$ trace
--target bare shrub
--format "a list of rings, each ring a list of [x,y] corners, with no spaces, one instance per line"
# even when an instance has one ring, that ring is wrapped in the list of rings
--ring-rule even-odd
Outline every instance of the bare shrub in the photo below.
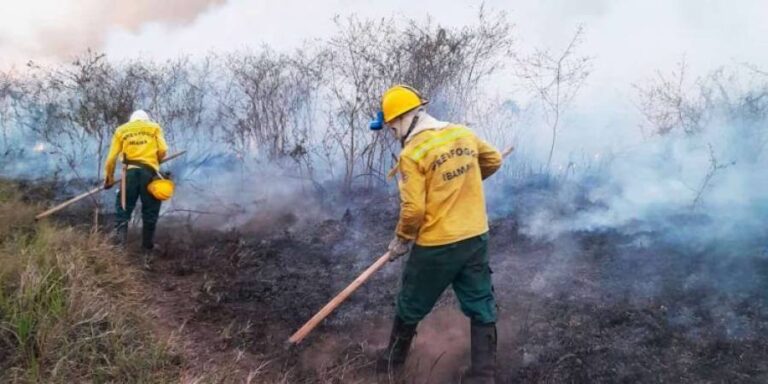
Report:
[[[534,93],[544,108],[545,116],[552,133],[551,143],[547,160],[547,170],[550,169],[557,139],[557,134],[561,124],[561,119],[592,70],[592,58],[577,53],[578,46],[583,42],[584,34],[584,26],[579,26],[564,49],[554,53],[548,50],[537,50],[531,55],[519,55],[515,57],[516,65],[516,75],[523,81],[524,85]]]
[[[280,169],[298,170],[300,178],[311,180],[318,187],[322,181],[337,180],[350,192],[355,180],[365,180],[366,188],[383,181],[399,150],[389,134],[368,132],[367,121],[378,111],[381,94],[394,83],[407,83],[421,90],[432,102],[430,108],[441,118],[458,122],[489,122],[486,115],[498,108],[490,108],[482,91],[484,82],[504,68],[513,47],[512,26],[504,13],[487,12],[482,6],[475,22],[464,27],[444,27],[427,20],[385,18],[367,21],[354,16],[336,20],[338,31],[328,40],[311,42],[292,53],[280,53],[266,47],[258,51],[208,56],[199,60],[181,58],[160,63],[141,59],[110,63],[102,53],[88,52],[67,65],[45,67],[32,64],[11,85],[0,88],[13,90],[0,107],[11,112],[7,121],[38,142],[39,150],[56,159],[60,171],[75,178],[91,180],[101,178],[104,157],[112,132],[137,108],[147,109],[164,128],[171,147],[190,149],[190,173],[215,156],[266,161]],[[491,129],[503,136],[505,126],[494,123]]]
[[[313,125],[311,120],[313,100],[316,96],[316,91],[323,79],[322,66],[322,55],[308,58],[300,54],[292,56],[277,53],[266,48],[262,53],[231,54],[226,57],[225,63],[230,79],[221,96],[220,114],[227,122],[225,132],[229,145],[240,154],[257,149],[265,152],[268,158],[273,160],[290,155],[298,156],[304,152],[299,147],[307,145]]]
[[[677,130],[681,130],[687,134],[694,134],[702,130],[705,108],[705,96],[690,87],[685,60],[678,62],[677,68],[667,75],[657,71],[656,78],[645,85],[634,85],[638,93],[640,110],[651,125],[654,133],[664,135]]]
[[[442,118],[464,120],[479,98],[479,84],[504,66],[502,58],[511,51],[513,42],[511,35],[512,27],[502,12],[490,18],[481,7],[476,24],[461,28],[451,28],[411,19],[400,22],[392,18],[377,20],[361,20],[353,16],[345,20],[336,19],[339,32],[328,44],[333,65],[329,92],[333,100],[327,140],[336,142],[344,160],[344,185],[349,189],[355,176],[359,174],[382,176],[391,164],[387,160],[396,154],[395,142],[384,132],[372,135],[365,131],[367,121],[379,108],[380,95],[392,84],[403,83],[414,86],[433,101],[432,108],[437,110]],[[357,172],[358,162],[362,170]]]

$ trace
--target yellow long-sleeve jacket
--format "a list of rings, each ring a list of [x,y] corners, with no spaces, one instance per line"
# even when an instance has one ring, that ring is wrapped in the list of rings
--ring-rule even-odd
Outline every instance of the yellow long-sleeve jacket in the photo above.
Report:
[[[111,179],[114,173],[118,157],[122,152],[126,159],[143,163],[150,166],[158,172],[160,167],[160,161],[166,156],[168,149],[162,128],[156,123],[150,121],[136,120],[122,125],[117,128],[114,134],[106,161],[105,168],[106,178]]]
[[[446,245],[485,233],[489,230],[482,181],[501,167],[502,157],[498,150],[479,138],[468,128],[458,125],[449,125],[442,129],[421,131],[409,140],[400,155],[398,169],[400,174],[399,185],[401,201],[400,215],[396,230],[397,235],[402,238],[415,241],[417,245],[428,246]]]

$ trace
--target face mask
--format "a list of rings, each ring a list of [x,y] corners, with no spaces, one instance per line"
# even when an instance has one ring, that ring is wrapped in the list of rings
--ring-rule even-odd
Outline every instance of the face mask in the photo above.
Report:
[[[392,129],[395,136],[401,143],[404,148],[405,142],[412,131],[418,122],[421,109],[417,109],[406,114],[392,122]]]

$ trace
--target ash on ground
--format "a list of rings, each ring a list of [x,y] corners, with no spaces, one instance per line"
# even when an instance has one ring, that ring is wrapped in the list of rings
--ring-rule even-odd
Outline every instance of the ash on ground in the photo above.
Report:
[[[514,216],[492,220],[490,249],[494,283],[499,307],[499,382],[554,383],[720,383],[768,383],[768,308],[768,257],[757,247],[741,249],[736,255],[729,246],[689,247],[665,239],[664,234],[651,231],[606,231],[563,233],[552,239],[534,239],[525,235]],[[308,219],[289,209],[272,217],[270,224],[217,230],[197,225],[194,217],[165,218],[160,224],[159,242],[161,251],[145,279],[157,294],[148,301],[162,325],[180,331],[188,341],[192,365],[206,366],[236,356],[245,375],[257,369],[264,383],[286,379],[298,383],[392,382],[390,377],[375,376],[368,350],[386,344],[402,262],[389,263],[328,318],[297,348],[285,350],[285,339],[385,251],[396,221],[397,199],[390,197],[387,202],[359,199],[325,215]],[[405,376],[394,381],[409,383],[452,383],[462,367],[469,363],[469,324],[460,312],[449,289],[431,314],[420,326]]]

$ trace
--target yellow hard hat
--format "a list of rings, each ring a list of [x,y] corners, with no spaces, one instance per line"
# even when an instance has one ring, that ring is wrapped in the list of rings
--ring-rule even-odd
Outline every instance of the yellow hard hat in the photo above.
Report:
[[[158,200],[163,201],[170,199],[173,195],[175,186],[172,180],[166,179],[157,179],[152,181],[151,181],[147,187],[149,193]]]
[[[395,85],[387,90],[382,97],[382,110],[385,123],[389,123],[395,119],[412,110],[428,103],[428,101],[421,96],[420,93],[411,87],[404,85]]]

